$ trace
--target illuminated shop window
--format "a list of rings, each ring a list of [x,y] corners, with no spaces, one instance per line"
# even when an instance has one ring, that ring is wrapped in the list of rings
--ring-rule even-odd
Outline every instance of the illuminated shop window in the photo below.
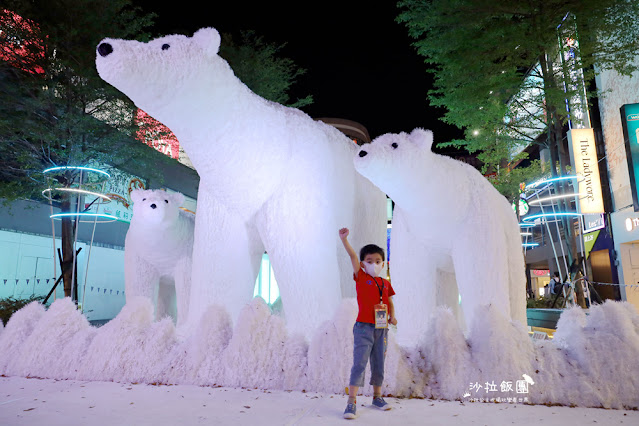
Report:
[[[255,283],[254,296],[261,296],[269,305],[273,305],[280,296],[279,290],[275,278],[268,255],[265,253],[263,254],[259,273]]]

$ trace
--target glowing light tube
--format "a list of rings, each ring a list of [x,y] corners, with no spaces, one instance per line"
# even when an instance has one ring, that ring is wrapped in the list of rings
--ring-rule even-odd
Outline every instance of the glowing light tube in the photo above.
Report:
[[[103,213],[77,213],[71,212],[69,213],[61,213],[50,215],[50,218],[55,219],[60,219],[64,217],[86,217],[97,218],[108,219],[107,221],[99,222],[102,223],[109,222],[118,220],[119,219],[115,216]]]
[[[45,193],[50,193],[53,191],[57,191],[74,192],[83,194],[87,195],[91,195],[96,197],[101,198],[107,201],[113,201],[109,197],[103,194],[85,190],[74,188],[48,188],[41,192],[45,198],[50,199],[50,196],[45,195]]]
[[[78,166],[58,166],[60,167],[55,167],[49,168],[43,171],[43,173],[47,173],[56,171],[65,170],[80,170],[94,172],[105,175],[106,177],[110,177],[110,174],[102,170],[97,169],[88,167]]]
[[[555,178],[541,180],[533,183],[527,186],[528,187],[530,188],[534,188],[543,184],[544,184],[557,181],[575,179],[579,179],[580,177],[576,175],[572,175],[568,176],[564,176]]]
[[[579,193],[568,193],[566,194],[555,195],[538,199],[533,199],[529,201],[528,200],[529,205],[537,204],[541,205],[544,202],[551,200],[559,199],[564,198],[568,198],[584,196],[587,194]]]
[[[582,216],[582,214],[574,212],[560,212],[556,213],[550,213],[540,214],[529,216],[523,218],[523,221],[528,222],[536,220],[534,219],[550,217],[567,216],[578,217]]]

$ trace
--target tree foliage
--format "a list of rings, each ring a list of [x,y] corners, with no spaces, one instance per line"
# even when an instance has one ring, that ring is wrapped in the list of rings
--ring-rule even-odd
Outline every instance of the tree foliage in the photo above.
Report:
[[[220,56],[227,60],[238,78],[249,87],[252,91],[268,100],[296,108],[300,108],[310,104],[314,101],[311,95],[290,102],[289,92],[291,87],[301,75],[305,74],[306,70],[297,66],[291,58],[283,57],[279,54],[286,44],[267,43],[263,37],[258,35],[253,31],[241,31],[240,36],[240,43],[236,42],[230,34],[223,34],[220,50]]]
[[[637,69],[633,62],[639,51],[637,18],[639,14],[639,3],[625,0],[538,0],[523,2],[500,0],[488,2],[477,0],[403,0],[398,4],[402,11],[398,18],[416,40],[415,45],[435,77],[435,86],[428,96],[432,104],[445,108],[444,121],[466,130],[465,139],[451,142],[478,154],[480,159],[489,167],[499,164],[505,159],[510,159],[524,146],[536,140],[550,148],[554,164],[560,160],[560,167],[567,165],[567,157],[561,145],[563,127],[569,118],[578,125],[580,119],[573,108],[572,117],[566,107],[566,99],[572,102],[582,102],[583,86],[588,87],[594,78],[594,70],[613,69],[627,75]]]
[[[116,90],[100,79],[95,68],[95,46],[105,36],[145,38],[144,29],[152,23],[152,15],[144,15],[127,0],[62,0],[40,1],[17,0],[9,2],[0,13],[0,51],[3,55],[0,65],[0,140],[1,144],[0,175],[0,196],[6,200],[36,197],[46,184],[42,170],[54,166],[76,166],[91,163],[107,163],[115,165],[132,158],[144,159],[144,149],[137,151],[128,143],[134,134],[135,126],[132,117],[134,106]],[[77,183],[79,173],[70,171],[58,177],[60,184],[68,187]]]
[[[134,106],[116,90],[100,79],[95,68],[95,47],[104,36],[145,39],[144,29],[152,24],[153,15],[144,14],[127,0],[8,0],[0,11],[0,141],[0,197],[7,203],[18,198],[41,199],[40,192],[48,186],[43,170],[52,167],[99,165],[108,164],[116,166],[132,159],[144,164],[149,149],[143,145],[130,143],[135,131],[133,116]],[[75,226],[69,217],[61,220],[62,262],[65,296],[71,296],[73,277]],[[77,169],[68,169],[54,176],[55,187],[66,189],[91,183],[88,175]],[[73,202],[80,206],[81,201],[70,192],[62,190],[51,193],[55,204],[63,213],[71,212]]]
[[[524,1],[496,0],[488,2],[480,0],[401,0],[398,4],[401,10],[398,21],[406,25],[419,54],[423,56],[430,72],[434,75],[434,86],[429,95],[430,102],[445,109],[443,121],[465,130],[465,138],[444,144],[462,147],[477,155],[489,171],[508,164],[515,164],[527,156],[522,149],[533,142],[549,149],[551,176],[564,175],[570,163],[565,137],[567,127],[590,127],[587,118],[583,113],[588,102],[584,88],[591,88],[596,72],[608,69],[627,75],[637,70],[635,58],[639,55],[639,2],[628,0],[536,0]],[[573,224],[564,218],[562,222],[571,247],[569,261],[577,254]],[[502,183],[516,177],[516,168],[495,181],[497,188],[509,193]],[[565,183],[557,183],[555,192],[566,193]],[[569,207],[560,199],[560,209]],[[513,188],[513,181],[505,187]]]
[[[521,183],[528,183],[536,181],[542,178],[545,174],[542,168],[540,160],[532,160],[528,166],[524,167],[500,167],[495,173],[488,175],[488,179],[502,195],[504,195],[511,203],[518,199],[523,189]]]

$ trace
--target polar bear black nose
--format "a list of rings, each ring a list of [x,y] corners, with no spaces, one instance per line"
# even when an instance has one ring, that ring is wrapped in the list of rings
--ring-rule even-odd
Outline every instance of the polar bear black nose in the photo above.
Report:
[[[367,154],[367,152],[362,150],[362,151],[359,152],[359,157],[365,157]]]
[[[156,204],[152,204],[149,206],[153,209],[155,209],[157,207]]]
[[[113,47],[108,43],[101,43],[98,47],[98,52],[102,57],[106,57],[108,55],[113,52]]]

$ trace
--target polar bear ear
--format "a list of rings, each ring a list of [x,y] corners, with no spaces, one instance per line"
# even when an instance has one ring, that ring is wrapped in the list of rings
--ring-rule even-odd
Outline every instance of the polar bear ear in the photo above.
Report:
[[[178,207],[182,205],[183,204],[185,199],[184,195],[178,192],[175,192],[170,195],[172,200]]]
[[[429,130],[425,130],[421,128],[415,128],[408,136],[409,140],[421,148],[430,151],[432,146],[433,140],[433,133]]]
[[[203,28],[194,33],[193,38],[197,45],[204,50],[207,56],[213,56],[217,54],[219,50],[221,41],[221,37],[218,31],[214,28]]]
[[[146,192],[145,190],[139,189],[135,189],[131,191],[130,196],[130,197],[134,204],[137,203],[142,200]]]

